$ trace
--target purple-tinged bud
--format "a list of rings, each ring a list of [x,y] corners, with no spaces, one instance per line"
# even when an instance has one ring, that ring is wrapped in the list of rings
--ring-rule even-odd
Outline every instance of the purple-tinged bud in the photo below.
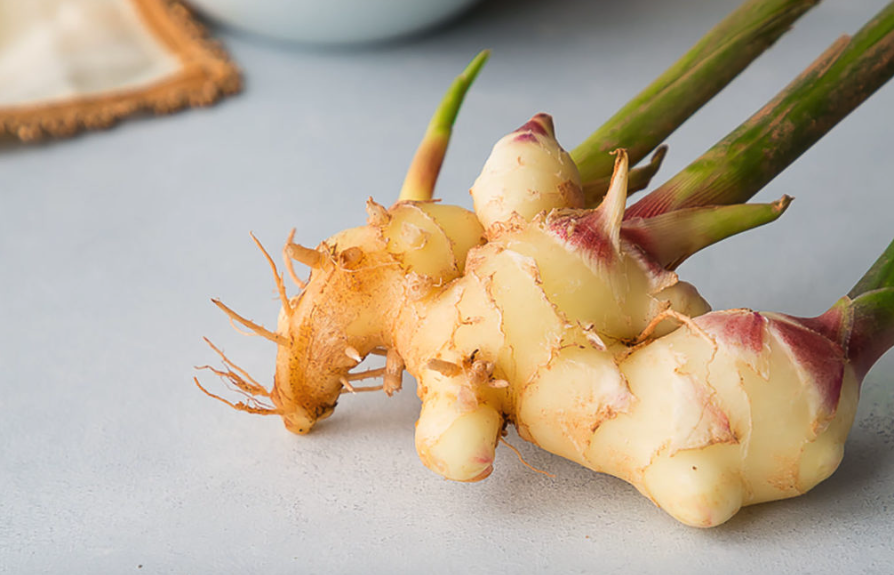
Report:
[[[508,223],[516,216],[530,222],[537,214],[559,208],[581,208],[584,204],[579,174],[572,158],[556,141],[552,117],[542,113],[536,115],[518,129],[498,141],[486,163],[471,189],[476,213],[486,229],[497,223]]]

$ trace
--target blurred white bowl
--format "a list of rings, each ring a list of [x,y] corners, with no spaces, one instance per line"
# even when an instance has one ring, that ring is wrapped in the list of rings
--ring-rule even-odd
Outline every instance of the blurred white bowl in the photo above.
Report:
[[[415,33],[448,20],[476,2],[478,0],[190,0],[191,4],[212,18],[237,28],[280,39],[319,44],[345,44],[381,41]]]

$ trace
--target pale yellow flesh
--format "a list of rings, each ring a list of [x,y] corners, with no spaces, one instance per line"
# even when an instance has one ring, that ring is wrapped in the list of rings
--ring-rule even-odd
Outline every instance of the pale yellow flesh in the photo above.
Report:
[[[417,431],[417,447],[425,464],[448,479],[467,481],[477,478],[490,463],[501,426],[493,422],[494,409],[515,421],[522,436],[547,449],[589,467],[625,479],[683,523],[708,527],[727,521],[741,506],[802,494],[832,473],[842,458],[844,442],[855,413],[858,384],[852,373],[848,373],[834,418],[820,425],[812,384],[799,374],[786,350],[774,339],[758,361],[767,365],[760,373],[741,360],[741,350],[720,344],[686,326],[631,352],[623,345],[600,346],[589,342],[578,321],[568,322],[569,310],[547,297],[541,277],[554,259],[538,261],[503,250],[479,261],[473,254],[466,276],[452,283],[446,295],[426,304],[428,317],[438,317],[437,337],[421,340],[433,347],[426,349],[417,341],[411,354],[467,366],[471,355],[494,362],[496,377],[509,381],[509,387],[497,390],[457,377],[446,378],[417,363],[410,371],[419,378],[424,408]],[[600,317],[588,316],[579,310],[572,310],[601,330]],[[398,327],[410,333],[415,327],[408,322]],[[453,318],[453,334],[442,327]],[[473,324],[468,320],[475,317],[492,318]],[[493,243],[477,250],[492,251]]]

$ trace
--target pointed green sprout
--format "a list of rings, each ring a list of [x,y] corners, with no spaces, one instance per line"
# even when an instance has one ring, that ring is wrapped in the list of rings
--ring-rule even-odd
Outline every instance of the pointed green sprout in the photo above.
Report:
[[[729,237],[774,221],[782,215],[792,201],[792,197],[784,196],[779,200],[768,204],[740,204],[728,206],[713,206],[678,210],[647,219],[639,218],[625,221],[622,230],[623,235],[637,244],[650,254],[666,269],[673,270],[691,255],[711,245]]]
[[[689,117],[706,103],[787,31],[798,18],[817,4],[819,0],[749,0],[711,30],[686,54],[571,152],[580,172],[590,206],[597,206],[606,187],[594,184],[610,179],[614,160],[608,153],[617,148],[627,148],[631,165],[636,165],[661,143]]]
[[[400,192],[399,201],[409,200],[422,201],[431,200],[438,175],[446,153],[455,120],[467,91],[490,55],[489,49],[479,53],[453,82],[432,117],[407,173]]]
[[[831,46],[823,55],[767,105],[669,181],[643,198],[628,210],[628,218],[649,217],[683,208],[713,205],[737,204],[747,201],[894,75],[894,2],[891,2],[852,38],[843,37]]]

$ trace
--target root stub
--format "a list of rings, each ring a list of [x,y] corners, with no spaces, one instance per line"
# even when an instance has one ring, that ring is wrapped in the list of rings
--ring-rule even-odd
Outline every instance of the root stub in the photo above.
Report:
[[[233,320],[241,324],[250,330],[255,334],[275,343],[278,345],[288,345],[288,339],[283,336],[273,332],[254,322],[241,316],[220,301],[212,298],[212,302]]]

